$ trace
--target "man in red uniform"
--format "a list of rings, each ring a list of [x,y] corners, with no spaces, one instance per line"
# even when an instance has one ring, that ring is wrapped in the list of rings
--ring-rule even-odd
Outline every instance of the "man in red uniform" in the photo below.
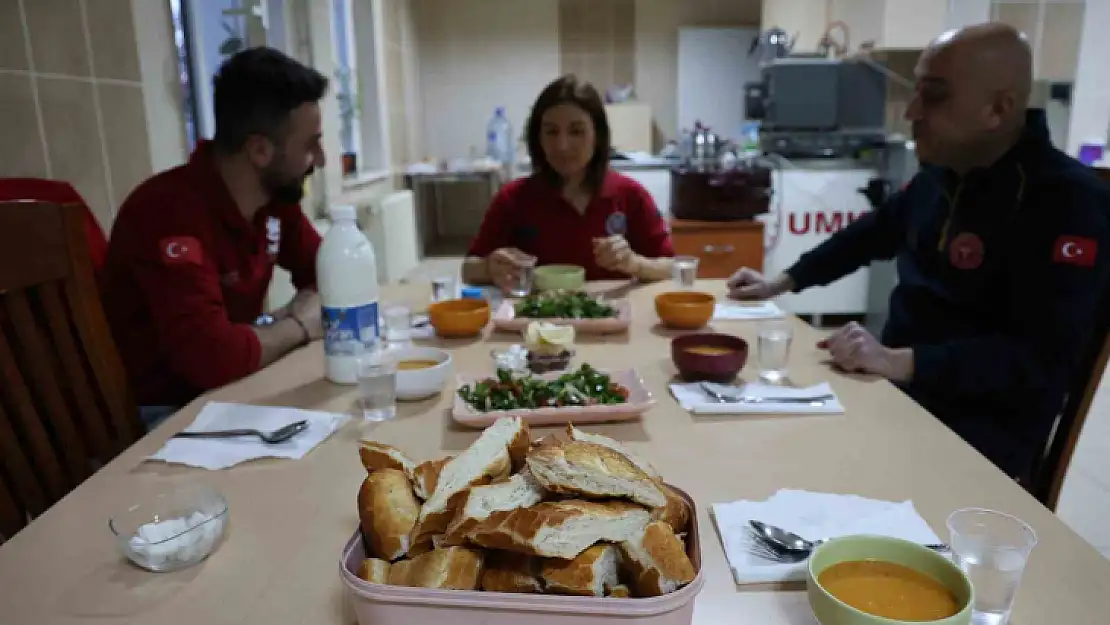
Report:
[[[186,164],[158,174],[138,186],[122,205],[111,234],[102,285],[107,316],[147,424],[151,426],[203,392],[247,376],[322,334],[319,297],[315,292],[315,257],[321,239],[299,207],[305,178],[326,160],[321,147],[321,114],[318,103],[327,89],[326,77],[273,49],[255,48],[241,52],[224,63],[214,81],[215,138],[199,145]],[[290,271],[298,293],[287,307],[274,313],[270,324],[258,323],[275,263]]]

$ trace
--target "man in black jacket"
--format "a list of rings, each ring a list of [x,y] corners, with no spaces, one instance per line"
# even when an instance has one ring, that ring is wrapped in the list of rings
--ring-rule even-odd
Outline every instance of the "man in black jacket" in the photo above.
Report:
[[[922,168],[902,192],[806,254],[780,276],[770,279],[743,268],[730,279],[730,297],[757,300],[832,282],[877,259],[896,258],[899,279],[890,301],[890,315],[880,341],[853,322],[820,343],[842,369],[884,375],[1013,477],[1026,474],[1042,452],[1095,325],[1095,314],[1110,271],[1110,191],[1090,170],[1051,146],[1043,112],[1027,109],[1032,73],[1031,51],[1023,36],[1008,26],[990,23],[944,34],[923,53],[916,69],[917,91],[907,110]]]

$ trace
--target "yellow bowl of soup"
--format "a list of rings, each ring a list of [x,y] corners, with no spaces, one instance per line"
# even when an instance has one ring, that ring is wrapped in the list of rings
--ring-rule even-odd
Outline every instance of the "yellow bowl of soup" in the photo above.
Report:
[[[428,398],[439,394],[444,387],[450,373],[452,360],[449,352],[433,347],[417,347],[413,346],[389,351],[396,366],[396,396],[398,400],[414,401]]]
[[[822,625],[899,625],[911,623],[927,623],[933,625],[966,625],[970,624],[974,595],[970,581],[958,567],[942,555],[915,543],[895,538],[863,535],[837,538],[820,545],[809,558],[807,573],[807,595],[815,616]]]

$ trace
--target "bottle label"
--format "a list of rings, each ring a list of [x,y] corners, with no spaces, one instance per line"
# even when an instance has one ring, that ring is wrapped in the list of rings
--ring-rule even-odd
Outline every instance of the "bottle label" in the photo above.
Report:
[[[326,356],[354,356],[375,346],[379,335],[379,322],[377,301],[362,306],[342,308],[322,307],[322,319],[325,331],[324,347]]]

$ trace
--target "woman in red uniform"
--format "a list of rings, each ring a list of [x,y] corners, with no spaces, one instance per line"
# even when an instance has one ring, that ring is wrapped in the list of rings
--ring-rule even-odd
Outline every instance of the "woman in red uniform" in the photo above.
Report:
[[[539,95],[527,124],[527,144],[533,170],[532,175],[508,183],[498,192],[485,216],[480,231],[472,243],[463,268],[463,280],[474,285],[492,283],[504,288],[513,283],[520,267],[533,261],[537,264],[570,264],[584,266],[588,280],[630,278],[654,280],[670,277],[673,251],[667,227],[649,193],[638,182],[609,169],[610,131],[601,98],[593,86],[566,75],[548,85]]]

